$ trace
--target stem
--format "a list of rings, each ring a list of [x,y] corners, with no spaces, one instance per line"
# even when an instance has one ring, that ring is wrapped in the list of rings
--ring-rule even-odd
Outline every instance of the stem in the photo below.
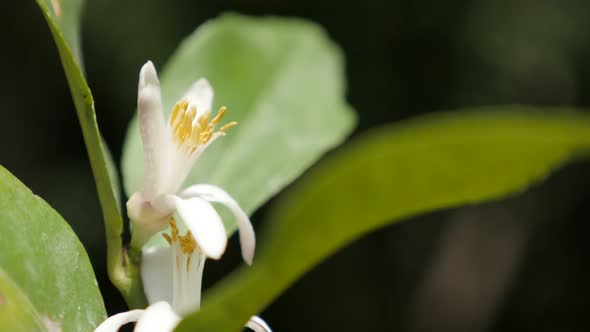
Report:
[[[94,178],[105,223],[105,229],[107,241],[107,262],[109,278],[119,290],[131,308],[145,307],[146,301],[139,271],[140,255],[123,250],[121,236],[123,228],[123,220],[119,209],[118,194],[118,185],[115,174],[109,174],[109,166],[114,169],[108,150],[104,147],[97,124],[93,98],[78,61],[81,61],[77,45],[68,45],[59,26],[54,20],[45,2],[41,0],[36,0],[47,22],[56,44],[74,103],[76,109]],[[78,52],[72,53],[71,48],[72,46]],[[78,55],[78,59],[73,57]]]
[[[109,246],[108,251],[108,269],[109,277],[111,281],[121,293],[130,309],[143,308],[147,307],[147,300],[145,296],[140,272],[141,252],[132,248],[122,248],[122,242],[120,238],[117,242],[113,241],[108,241]]]

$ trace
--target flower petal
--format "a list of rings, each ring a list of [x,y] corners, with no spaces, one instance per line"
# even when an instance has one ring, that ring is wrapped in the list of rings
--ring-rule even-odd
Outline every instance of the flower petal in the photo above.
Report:
[[[174,301],[172,305],[175,311],[180,315],[184,316],[199,310],[200,306],[202,281],[204,265],[207,257],[198,247],[194,252],[189,255],[183,253],[181,259],[177,259],[178,264],[175,269],[175,280],[178,280],[174,285]],[[178,253],[183,251],[176,242]]]
[[[131,322],[135,322],[144,314],[145,310],[135,309],[137,310],[132,310],[114,315],[108,318],[95,329],[95,332],[115,332],[119,330],[122,326]]]
[[[132,234],[132,246],[136,248],[142,248],[145,243],[156,233],[163,230],[168,227],[170,217],[174,212],[174,208],[166,210],[156,208],[151,202],[144,199],[142,192],[134,192],[126,203],[127,213],[132,222],[131,228]],[[160,195],[153,200],[158,202],[158,198],[166,195]]]
[[[216,186],[207,184],[200,184],[189,187],[179,195],[184,198],[199,197],[211,202],[217,202],[222,204],[229,208],[235,217],[239,232],[242,254],[243,258],[247,264],[251,265],[255,251],[255,243],[256,243],[254,230],[250,221],[246,213],[242,210],[237,202],[226,192],[222,189]]]
[[[158,193],[158,189],[161,187],[165,172],[165,162],[169,159],[165,156],[167,138],[161,99],[160,86],[156,71],[152,62],[148,61],[141,69],[140,73],[138,91],[138,114],[140,130],[144,153],[144,175],[141,190],[145,199],[150,200]]]
[[[193,84],[185,94],[182,99],[187,100],[191,105],[195,105],[197,109],[197,118],[201,115],[208,112],[209,113],[211,112],[214,94],[213,90],[208,80],[204,78],[202,78],[193,83]]]
[[[256,332],[272,332],[272,331],[268,324],[258,316],[254,316],[247,322],[246,326]]]
[[[181,319],[173,310],[169,303],[162,301],[153,304],[148,307],[137,323],[134,332],[172,332]]]
[[[178,213],[185,223],[203,252],[207,256],[214,259],[219,259],[224,252],[227,244],[227,237],[223,223],[221,219],[213,207],[207,201],[197,197],[187,199],[183,199],[176,197],[176,207]]]
[[[172,303],[173,281],[173,256],[170,247],[151,247],[143,249],[142,254],[141,274],[144,288],[148,301],[151,304],[160,301],[164,301]]]

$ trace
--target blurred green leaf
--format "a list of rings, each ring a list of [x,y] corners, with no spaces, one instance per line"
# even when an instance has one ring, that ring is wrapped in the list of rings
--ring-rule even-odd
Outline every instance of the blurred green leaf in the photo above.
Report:
[[[35,195],[4,168],[0,167],[0,233],[2,237],[0,244],[0,267],[26,295],[38,313],[62,327],[66,331],[84,331],[91,330],[105,318],[106,314],[99,289],[88,257],[83,247],[73,232],[61,216],[39,197]],[[12,289],[12,296],[18,296],[17,291],[0,274],[0,284]],[[27,304],[22,300],[15,300],[19,306]],[[0,326],[5,327],[4,322],[0,320]]]
[[[439,209],[481,202],[524,190],[528,186],[545,178],[553,170],[569,160],[578,153],[588,153],[590,148],[590,117],[556,110],[549,112],[537,112],[532,109],[517,106],[427,116],[373,130],[358,138],[320,164],[299,182],[273,206],[252,268],[242,268],[207,293],[201,311],[182,322],[177,331],[239,331],[246,320],[252,315],[259,312],[304,273],[322,260],[365,233],[416,215]],[[356,268],[362,268],[361,261]]]
[[[99,198],[103,212],[108,248],[108,269],[110,278],[123,294],[129,304],[133,306],[142,306],[145,301],[137,268],[133,262],[123,262],[121,236],[123,228],[123,222],[119,207],[116,168],[108,151],[104,146],[97,124],[93,98],[82,71],[82,62],[79,41],[79,26],[80,14],[84,0],[36,0],[45,17],[57,47],[70,89],[77,112],[97,188]]]
[[[69,49],[68,54],[69,52],[80,65],[79,68],[83,68],[83,62],[81,54],[80,39],[80,22],[81,12],[86,0],[35,0],[41,8],[45,17],[50,25],[51,31],[55,39],[59,38],[65,47]],[[62,51],[60,49],[60,57]]]
[[[4,330],[28,332],[39,331],[46,331],[43,321],[39,314],[27,298],[18,287],[0,267],[0,325]]]
[[[228,135],[215,142],[200,159],[187,180],[187,184],[206,183],[219,185],[230,193],[248,213],[252,212],[303,172],[327,150],[339,144],[354,127],[355,114],[345,101],[345,82],[343,61],[341,52],[320,27],[302,20],[266,17],[256,18],[227,14],[205,24],[183,42],[162,72],[161,79],[164,108],[169,114],[174,104],[197,78],[206,77],[215,89],[215,108],[225,104],[230,109],[225,119],[238,121],[239,125],[229,131]],[[123,157],[123,173],[126,192],[130,194],[138,189],[143,175],[143,154],[137,120],[133,120],[128,132]],[[225,224],[228,230],[233,232],[235,224]]]

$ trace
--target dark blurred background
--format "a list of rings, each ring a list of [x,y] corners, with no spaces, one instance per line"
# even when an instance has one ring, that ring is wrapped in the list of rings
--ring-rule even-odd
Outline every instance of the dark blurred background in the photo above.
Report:
[[[302,16],[323,25],[347,55],[348,99],[361,115],[358,133],[378,125],[433,111],[484,105],[514,103],[587,107],[590,103],[590,3],[586,0],[361,1],[188,1],[103,0],[87,2],[83,20],[83,47],[88,80],[95,97],[99,125],[118,163],[127,124],[135,109],[138,69],[149,58],[160,66],[164,64],[178,43],[204,21],[228,10],[255,15]],[[590,197],[590,163],[581,161],[558,171],[548,181],[513,197],[486,204],[438,212],[377,231],[350,246],[308,273],[261,315],[278,331],[584,331],[590,308],[587,207]],[[99,205],[77,119],[55,47],[39,10],[32,0],[0,2],[0,36],[2,41],[0,91],[0,163],[59,211],[72,226],[87,249],[111,314],[125,309],[124,303],[106,277],[104,235]],[[240,263],[238,248],[235,238],[224,261],[207,263],[205,286],[211,285]],[[263,227],[264,207],[254,217],[255,227]]]

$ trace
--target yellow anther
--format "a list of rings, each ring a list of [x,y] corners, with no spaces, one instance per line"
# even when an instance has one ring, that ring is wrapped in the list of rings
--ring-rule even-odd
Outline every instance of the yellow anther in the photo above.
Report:
[[[200,138],[199,136],[200,143],[204,144],[208,142],[211,137],[213,133],[211,129],[210,131],[209,127],[208,129],[200,133]]]
[[[169,122],[171,126],[175,126],[176,125],[176,121],[179,117],[180,114],[180,116],[184,115],[185,112],[188,106],[188,102],[184,100],[175,104]]]
[[[178,237],[179,241],[179,244],[181,249],[184,254],[191,254],[196,250],[197,246],[197,244],[193,237],[191,231],[190,233],[190,229],[184,236],[180,236]]]
[[[186,267],[188,272],[190,265],[192,255],[199,247],[190,230],[189,229],[185,235],[179,235],[179,230],[175,220],[172,216],[169,221],[171,234],[163,233],[162,235],[169,245],[175,245],[175,243],[178,243],[178,247],[183,255],[188,255],[187,260]],[[180,265],[182,260],[181,255],[177,254],[176,257],[176,265]]]
[[[189,155],[195,152],[200,145],[208,143],[215,134],[224,135],[226,130],[238,124],[235,122],[231,122],[221,127],[219,131],[216,131],[215,128],[221,121],[227,111],[227,107],[222,106],[214,118],[210,120],[210,112],[206,112],[198,116],[196,105],[190,105],[185,99],[175,104],[169,121],[172,132],[173,140],[178,149],[184,153]]]
[[[196,106],[193,105],[188,109],[187,114],[187,124],[191,126],[192,128],[192,124],[196,116],[197,112]]]
[[[207,112],[203,114],[197,119],[197,124],[202,128],[206,128],[209,120],[210,114],[211,113]]]
[[[179,231],[177,227],[175,219],[171,216],[169,221],[170,225],[171,233],[170,235],[166,233],[162,233],[162,235],[167,242],[171,245],[178,240],[179,236]]]
[[[169,245],[172,245],[173,241],[172,243],[172,238],[166,233],[162,233],[162,235],[166,241],[167,241]]]
[[[222,119],[227,110],[228,109],[224,106],[222,106],[215,117],[210,121],[209,126],[215,127]]]
[[[201,127],[197,124],[192,127],[192,131],[190,135],[190,138],[188,142],[191,148],[196,148],[200,143],[200,141]]]
[[[238,122],[234,121],[231,122],[224,125],[220,128],[220,132],[224,132],[230,128],[235,126],[238,125]]]
[[[174,242],[178,239],[179,235],[179,231],[175,220],[174,217],[170,217],[170,225],[172,236],[172,242]]]

